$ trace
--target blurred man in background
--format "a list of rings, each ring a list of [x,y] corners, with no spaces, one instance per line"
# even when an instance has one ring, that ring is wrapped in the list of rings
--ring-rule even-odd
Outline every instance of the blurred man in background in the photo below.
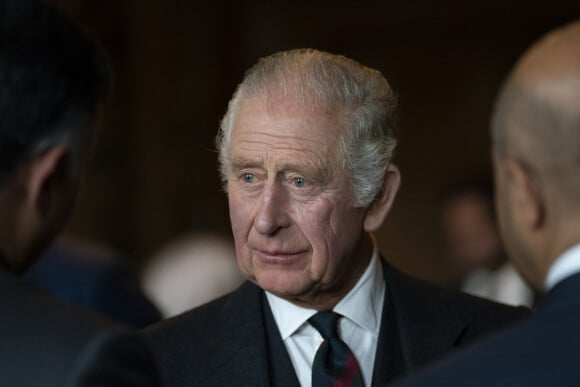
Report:
[[[442,198],[441,209],[441,220],[447,255],[453,276],[453,283],[460,289],[470,294],[475,295],[511,305],[522,305],[531,306],[533,302],[533,292],[523,280],[512,264],[507,259],[500,236],[494,209],[493,190],[491,182],[481,179],[465,179],[453,185],[447,190]]]
[[[401,386],[577,386],[580,379],[578,360],[580,356],[580,76],[580,22],[576,21],[549,34],[529,49],[516,65],[499,95],[492,125],[493,155],[499,224],[509,255],[522,275],[535,289],[546,293],[538,306],[535,314],[530,320],[517,325],[488,340],[454,355],[399,384]]]
[[[134,335],[125,333],[120,328],[87,314],[83,314],[40,293],[23,282],[16,274],[24,270],[41,252],[64,225],[74,201],[81,170],[89,155],[100,105],[108,91],[108,70],[105,58],[88,37],[55,9],[42,0],[0,0],[0,309],[0,385],[5,386],[156,386],[156,370],[146,345]]]

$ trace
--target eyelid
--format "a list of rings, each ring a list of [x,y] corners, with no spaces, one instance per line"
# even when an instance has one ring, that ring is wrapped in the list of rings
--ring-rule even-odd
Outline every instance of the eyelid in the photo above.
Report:
[[[286,177],[287,183],[290,187],[292,189],[296,191],[304,194],[308,193],[309,194],[316,190],[317,186],[319,185],[317,181],[309,177],[299,173],[292,173]],[[303,179],[303,185],[301,186],[296,185],[295,182],[296,179]]]

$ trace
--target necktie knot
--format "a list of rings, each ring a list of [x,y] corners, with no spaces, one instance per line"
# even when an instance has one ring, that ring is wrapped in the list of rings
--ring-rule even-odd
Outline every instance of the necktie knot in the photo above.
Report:
[[[336,313],[332,312],[318,312],[313,316],[309,319],[309,323],[319,332],[324,339],[338,338],[337,325],[339,320],[342,316]]]
[[[315,355],[312,367],[312,387],[364,387],[361,371],[354,356],[346,344],[338,337],[337,326],[338,321],[342,316],[333,312],[318,312],[309,319],[309,323],[320,333],[324,340]]]

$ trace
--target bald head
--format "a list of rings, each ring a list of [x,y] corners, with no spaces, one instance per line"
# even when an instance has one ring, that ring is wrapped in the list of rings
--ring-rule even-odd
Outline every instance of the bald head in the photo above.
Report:
[[[542,289],[546,275],[554,260],[565,250],[580,241],[580,219],[578,215],[580,208],[580,21],[554,31],[542,38],[525,53],[516,65],[500,93],[494,113],[492,128],[494,152],[494,172],[496,183],[496,201],[500,230],[508,253],[524,277],[537,289]]]
[[[508,155],[520,159],[545,178],[554,177],[556,182],[580,184],[579,179],[562,179],[568,176],[577,176],[580,169],[580,104],[580,22],[575,22],[550,33],[529,49],[516,65],[500,94],[493,119],[493,141],[496,149],[500,155]]]

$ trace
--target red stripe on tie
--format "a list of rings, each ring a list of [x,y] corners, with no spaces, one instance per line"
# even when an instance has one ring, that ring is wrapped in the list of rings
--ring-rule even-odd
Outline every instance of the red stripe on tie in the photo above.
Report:
[[[343,372],[339,379],[336,380],[333,387],[350,387],[355,377],[359,371],[359,368],[355,358],[354,358],[352,352],[348,354],[347,363],[343,370]]]

